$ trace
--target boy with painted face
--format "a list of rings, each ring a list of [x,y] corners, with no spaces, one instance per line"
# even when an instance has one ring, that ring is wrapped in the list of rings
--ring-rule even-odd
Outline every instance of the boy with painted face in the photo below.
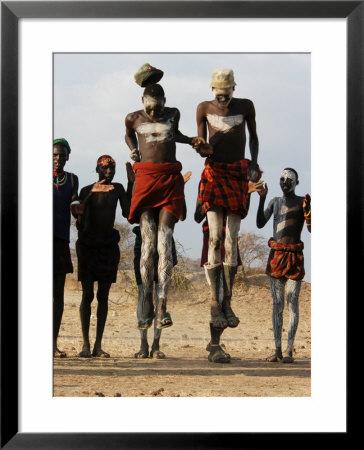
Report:
[[[196,210],[202,210],[203,216],[206,215],[209,226],[208,260],[204,267],[211,294],[211,316],[210,325],[211,341],[208,347],[210,362],[230,363],[230,356],[222,350],[219,344],[221,334],[226,327],[238,327],[239,321],[231,307],[232,290],[237,269],[237,243],[241,220],[245,218],[248,212],[250,195],[249,182],[257,182],[261,175],[257,162],[258,154],[258,137],[256,132],[255,109],[252,100],[232,97],[235,88],[234,73],[229,69],[216,69],[212,74],[211,88],[214,96],[213,100],[200,103],[197,108],[197,118],[198,136],[206,139],[209,134],[209,148],[214,151],[206,160],[199,187]],[[251,160],[245,158],[246,126],[249,132],[249,145]],[[225,258],[222,262],[221,249],[223,241],[223,223],[226,223],[226,232],[224,240]],[[220,303],[218,294],[222,282],[224,289],[224,298]],[[207,149],[207,143],[202,149]]]
[[[82,285],[82,300],[80,306],[80,314],[83,338],[83,347],[78,356],[85,357],[109,357],[110,355],[102,350],[101,343],[108,311],[108,298],[111,284],[116,282],[117,273],[120,256],[119,243],[120,237],[119,232],[114,227],[116,209],[119,202],[123,215],[126,219],[129,213],[132,184],[128,178],[128,187],[126,193],[121,183],[112,183],[115,173],[115,160],[107,154],[98,157],[96,171],[99,177],[99,181],[81,189],[80,194],[81,207],[78,213],[77,223],[78,233],[78,239],[76,243],[76,248],[78,260],[78,279]],[[90,349],[89,333],[91,306],[94,296],[94,281],[98,282],[97,298],[98,302],[96,338],[92,353]]]
[[[125,140],[131,151],[131,157],[136,161],[133,166],[135,174],[135,180],[129,217],[130,223],[140,223],[142,241],[140,267],[143,291],[138,308],[138,327],[142,330],[150,327],[156,315],[157,327],[161,329],[166,328],[172,325],[172,319],[166,308],[167,302],[167,295],[172,273],[173,264],[172,255],[172,236],[176,222],[183,217],[184,205],[184,181],[181,173],[182,165],[176,159],[176,142],[189,144],[197,148],[206,141],[202,138],[184,136],[179,130],[180,113],[177,108],[170,108],[165,106],[166,99],[163,88],[158,83],[146,86],[142,99],[144,109],[128,114],[125,120],[126,132]],[[154,265],[154,255],[158,251],[158,305],[154,312],[153,297]]]
[[[64,171],[64,167],[69,158],[71,150],[69,143],[63,138],[53,140],[53,356],[58,355],[62,357],[66,356],[65,352],[60,351],[57,347],[57,341],[64,308],[64,288],[67,273],[73,273],[73,267],[69,248],[71,216],[71,205],[78,203],[78,177],[72,173]]]
[[[304,222],[311,233],[311,200],[308,194],[302,197],[295,195],[295,188],[299,184],[297,172],[291,168],[287,168],[282,171],[280,179],[280,186],[283,193],[283,197],[275,197],[269,202],[268,206],[264,211],[264,205],[268,189],[266,184],[260,183],[256,190],[261,195],[257,215],[257,228],[263,228],[273,214],[273,236],[268,243],[270,250],[266,271],[269,277],[273,302],[273,312],[272,316],[274,336],[276,349],[274,354],[267,358],[267,362],[276,362],[293,363],[293,346],[299,318],[299,297],[301,282],[305,275],[303,250],[304,245],[300,238]],[[281,342],[285,290],[289,311],[289,318],[288,343],[286,351],[282,355]]]

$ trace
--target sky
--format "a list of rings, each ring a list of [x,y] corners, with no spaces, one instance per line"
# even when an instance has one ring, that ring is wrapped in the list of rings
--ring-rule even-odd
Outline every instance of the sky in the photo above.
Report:
[[[217,68],[233,69],[236,83],[234,97],[251,99],[255,106],[259,151],[258,162],[263,172],[262,179],[269,185],[266,206],[271,198],[283,195],[279,186],[280,173],[284,167],[293,167],[299,173],[299,183],[295,193],[302,196],[311,192],[311,68],[310,54],[305,53],[270,54],[266,53],[167,53],[163,54],[151,53],[54,53],[54,138],[65,137],[73,150],[64,170],[75,173],[79,178],[80,188],[97,180],[95,169],[97,158],[103,154],[109,154],[116,160],[116,173],[114,181],[122,183],[126,189],[127,182],[125,164],[129,160],[129,150],[125,142],[125,118],[128,113],[141,109],[143,89],[134,80],[134,73],[146,62],[162,70],[165,74],[159,83],[163,86],[166,97],[166,106],[178,108],[181,114],[179,130],[189,137],[197,136],[196,113],[197,104],[213,98],[210,84],[212,71]],[[202,227],[193,220],[199,180],[204,166],[204,159],[187,144],[177,144],[176,156],[183,166],[182,173],[192,171],[191,179],[185,186],[187,217],[185,221],[176,223],[174,235],[176,240],[182,244],[187,256],[198,259],[201,255],[202,245]],[[256,226],[256,216],[259,200],[258,193],[251,195],[249,215],[241,223],[240,232],[253,232],[268,239],[273,235],[273,218],[260,231]],[[310,281],[311,260],[311,243],[310,234],[304,226],[301,238],[304,243],[306,281]],[[117,219],[120,223],[125,221],[118,206]],[[248,138],[244,157],[250,158]]]

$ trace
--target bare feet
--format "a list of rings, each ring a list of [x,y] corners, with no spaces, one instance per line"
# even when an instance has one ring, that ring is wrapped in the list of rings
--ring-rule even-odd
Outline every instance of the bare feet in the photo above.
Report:
[[[110,354],[109,354],[101,349],[102,348],[96,348],[94,347],[92,354],[93,357],[97,357],[110,358]]]
[[[216,303],[211,305],[211,322],[214,328],[225,329],[228,325],[228,323],[225,316],[223,312],[222,313],[221,305]]]
[[[150,353],[150,357],[152,358],[155,357],[157,359],[163,359],[165,358],[165,354],[161,351],[160,352],[159,348],[154,348],[153,345]]]
[[[58,357],[63,358],[67,357],[67,354],[59,349],[57,347],[54,352],[54,357]]]
[[[232,328],[233,328],[237,327],[240,322],[239,318],[236,316],[232,309],[230,305],[223,305],[222,308],[224,314],[227,320],[228,326]]]
[[[148,346],[144,347],[143,344],[140,348],[139,352],[135,353],[134,356],[137,359],[141,359],[148,358],[149,354],[149,351]]]
[[[280,349],[281,348],[277,349],[276,349],[275,353],[272,355],[266,358],[266,361],[269,362],[281,362],[283,357],[282,353]]]
[[[283,356],[282,363],[293,363],[294,361],[294,359],[292,355],[292,351],[285,351]]]
[[[230,363],[231,358],[229,354],[224,351],[220,345],[208,344],[207,349],[211,350],[208,356],[208,360],[211,362],[218,363]]]

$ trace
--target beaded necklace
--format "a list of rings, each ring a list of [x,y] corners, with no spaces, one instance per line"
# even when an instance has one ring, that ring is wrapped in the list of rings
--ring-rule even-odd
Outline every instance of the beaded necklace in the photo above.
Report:
[[[57,190],[59,190],[59,187],[65,184],[65,183],[67,179],[67,173],[63,171],[61,172],[59,172],[53,171],[53,181],[55,185]]]

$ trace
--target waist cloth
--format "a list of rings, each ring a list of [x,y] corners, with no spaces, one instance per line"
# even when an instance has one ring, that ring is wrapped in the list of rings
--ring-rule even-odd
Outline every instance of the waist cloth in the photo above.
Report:
[[[92,277],[94,281],[101,281],[115,283],[116,281],[118,266],[120,258],[120,252],[119,245],[120,235],[118,231],[113,228],[111,235],[104,237],[92,237],[83,232],[79,232],[79,236],[76,242],[76,249],[78,260],[78,280],[82,281],[86,278]]]
[[[180,162],[168,163],[136,162],[132,165],[135,173],[135,182],[133,190],[129,217],[128,219],[130,223],[139,223],[141,210],[150,209],[161,207],[174,216],[179,220],[183,213],[184,199],[184,181],[181,174],[182,166]]]
[[[304,245],[302,241],[296,244],[283,244],[275,241],[271,238],[268,242],[269,247],[271,248],[266,269],[266,274],[274,278],[279,278],[284,277],[295,280],[302,280],[305,274],[304,265],[304,258],[303,251]]]
[[[248,194],[248,187],[249,183],[247,170],[251,161],[248,159],[244,159],[231,163],[217,162],[207,157],[205,163],[205,167],[201,175],[201,179],[198,196],[198,200],[202,202],[205,213],[214,206],[221,206],[233,213],[240,215],[243,220],[246,216],[249,209],[250,194]],[[262,174],[259,169],[259,180]]]
[[[73,273],[73,266],[71,258],[70,252],[69,241],[55,237],[53,239],[53,274],[60,274]]]

